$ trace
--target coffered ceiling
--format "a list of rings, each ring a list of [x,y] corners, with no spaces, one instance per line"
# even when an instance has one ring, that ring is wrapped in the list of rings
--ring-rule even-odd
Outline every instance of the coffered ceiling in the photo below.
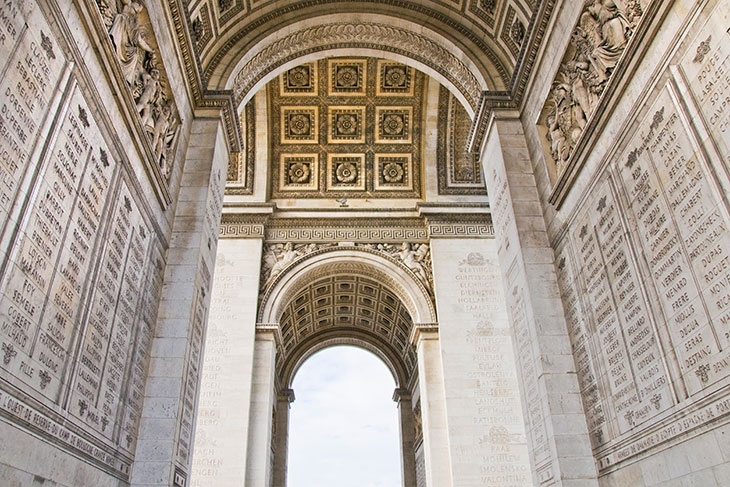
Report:
[[[278,359],[282,364],[299,353],[299,348],[307,348],[307,343],[316,339],[320,339],[330,331],[337,330],[339,336],[357,336],[374,345],[387,348],[388,355],[394,358],[405,370],[407,376],[412,375],[416,365],[415,353],[409,339],[413,324],[409,313],[399,298],[379,282],[366,277],[347,275],[338,275],[317,280],[296,294],[287,306],[280,319],[280,324],[282,343],[282,354]]]
[[[423,99],[425,76],[412,68],[396,62],[376,58],[353,57],[349,58],[329,58],[298,66],[287,71],[268,84],[271,188],[273,198],[421,198],[421,170]]]

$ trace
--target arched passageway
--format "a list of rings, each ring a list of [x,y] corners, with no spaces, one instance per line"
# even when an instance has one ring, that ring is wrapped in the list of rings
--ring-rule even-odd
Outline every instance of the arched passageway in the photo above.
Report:
[[[390,487],[401,483],[401,472],[398,410],[392,399],[395,381],[391,372],[381,359],[362,348],[350,346],[333,346],[322,350],[309,357],[296,372],[292,386],[296,399],[291,406],[289,419],[288,464],[287,483],[291,487],[316,485],[322,487],[340,487],[344,478],[357,479],[358,485]]]

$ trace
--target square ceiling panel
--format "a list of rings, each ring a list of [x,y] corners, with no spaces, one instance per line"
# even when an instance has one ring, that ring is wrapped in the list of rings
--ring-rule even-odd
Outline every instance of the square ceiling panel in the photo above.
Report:
[[[394,61],[365,57],[359,58],[331,58],[305,64],[291,69],[269,83],[267,90],[269,101],[269,128],[272,183],[271,198],[422,198],[422,128],[424,93],[427,77],[413,68]]]

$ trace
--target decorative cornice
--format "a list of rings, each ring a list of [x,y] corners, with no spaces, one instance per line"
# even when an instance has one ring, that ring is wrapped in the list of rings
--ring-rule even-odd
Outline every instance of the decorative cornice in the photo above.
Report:
[[[330,221],[316,220],[307,221],[297,220],[280,220],[272,219],[267,226],[265,233],[266,242],[270,243],[303,242],[301,243],[319,242],[398,243],[407,242],[422,243],[428,240],[427,232],[422,220],[418,219],[395,220],[375,219],[362,222],[340,219]]]
[[[409,338],[409,343],[417,347],[420,340],[430,338],[434,339],[438,339],[439,331],[439,327],[438,323],[415,323],[411,331]],[[428,337],[423,335],[430,335]]]
[[[257,335],[271,334],[273,336],[277,349],[281,350],[283,347],[283,341],[279,323],[257,323],[255,327],[256,336]]]
[[[172,19],[179,48],[183,58],[187,83],[192,95],[192,99],[195,109],[208,109],[221,110],[230,152],[235,154],[241,150],[241,132],[238,121],[236,105],[232,92],[228,90],[208,90],[201,77],[202,69],[200,62],[195,52],[187,23],[188,14],[185,6],[181,0],[172,0],[164,3],[169,7],[170,15]]]

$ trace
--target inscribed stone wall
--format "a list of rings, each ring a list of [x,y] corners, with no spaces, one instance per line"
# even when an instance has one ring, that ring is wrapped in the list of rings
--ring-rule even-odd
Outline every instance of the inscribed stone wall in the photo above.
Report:
[[[431,243],[439,321],[439,335],[442,354],[454,485],[516,487],[532,485],[528,454],[513,350],[496,256],[496,242],[492,239],[434,239]]]
[[[148,206],[149,182],[137,181],[130,168],[117,153],[106,122],[73,51],[48,16],[48,3],[10,0],[0,4],[0,232],[0,370],[0,420],[51,443],[125,481],[134,455],[139,418],[162,281],[164,237]]]
[[[730,418],[730,354],[730,215],[728,203],[730,156],[730,14],[725,1],[697,2],[687,15],[679,45],[635,103],[635,110],[629,121],[609,120],[610,132],[620,133],[593,176],[582,175],[573,190],[584,189],[556,214],[564,222],[554,241],[558,266],[558,277],[591,439],[600,474],[607,475],[632,462],[727,423]],[[656,63],[660,58],[653,55],[646,63]],[[686,473],[700,468],[693,464]]]
[[[222,487],[239,485],[246,474],[246,457],[250,411],[256,320],[256,312],[262,245],[262,239],[221,239],[218,243],[215,274],[211,298],[209,324],[205,340],[205,353],[203,364],[190,485],[196,487],[214,485]]]

